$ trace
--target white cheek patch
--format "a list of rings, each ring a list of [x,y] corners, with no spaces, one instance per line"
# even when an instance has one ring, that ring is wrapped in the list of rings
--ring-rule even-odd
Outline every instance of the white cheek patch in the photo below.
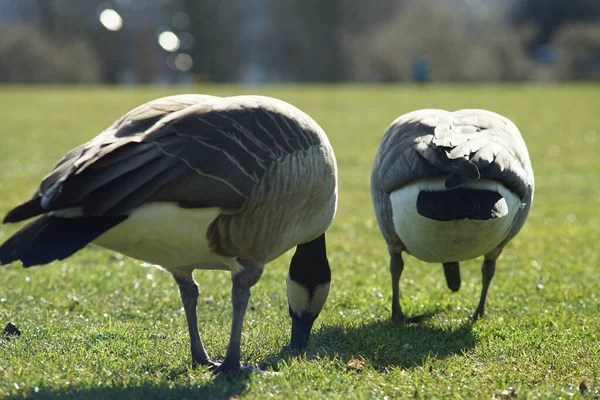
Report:
[[[318,315],[323,307],[327,299],[330,287],[329,283],[317,286],[311,297],[310,294],[306,287],[291,279],[288,274],[287,281],[287,292],[289,305],[294,313],[301,315],[306,312],[314,316]]]
[[[309,306],[309,312],[313,315],[318,315],[324,306],[328,296],[330,288],[330,283],[325,283],[327,284],[319,285],[314,291],[312,299]]]

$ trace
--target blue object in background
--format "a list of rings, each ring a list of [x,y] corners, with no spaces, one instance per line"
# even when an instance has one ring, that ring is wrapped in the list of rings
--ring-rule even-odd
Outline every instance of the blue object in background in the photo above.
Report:
[[[411,69],[412,81],[419,83],[425,83],[430,81],[431,77],[431,73],[430,62],[425,56],[419,55],[414,58],[412,64]]]

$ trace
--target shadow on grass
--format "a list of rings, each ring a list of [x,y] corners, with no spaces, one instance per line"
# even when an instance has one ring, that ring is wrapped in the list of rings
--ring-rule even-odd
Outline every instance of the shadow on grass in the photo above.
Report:
[[[346,363],[352,360],[363,360],[377,370],[385,371],[389,368],[398,367],[408,369],[422,366],[432,359],[441,359],[458,354],[462,354],[475,346],[476,340],[472,333],[472,322],[466,322],[459,325],[445,326],[433,326],[425,322],[414,324],[400,325],[389,320],[381,320],[353,327],[324,327],[313,334],[306,356],[307,360],[325,357],[336,358]],[[263,369],[278,370],[281,364],[296,356],[285,348],[278,354],[268,358],[259,366]],[[424,321],[432,315],[424,315],[419,320]]]
[[[195,384],[186,381],[178,382],[178,377],[188,373],[187,367],[165,371],[168,381],[173,381],[172,385],[166,384],[164,380],[157,382],[145,382],[136,386],[116,387],[101,387],[91,388],[74,386],[65,388],[51,389],[42,388],[13,396],[3,398],[8,400],[25,398],[34,400],[51,399],[80,399],[84,400],[99,399],[109,399],[113,400],[122,399],[211,399],[221,399],[242,398],[249,381],[254,372],[250,371],[243,371],[234,377],[227,377],[219,374],[207,382]]]
[[[434,314],[427,314],[414,319],[422,322],[402,326],[387,319],[354,326],[326,326],[313,333],[309,347],[304,357],[308,360],[320,359],[326,357],[339,360],[349,366],[356,359],[384,373],[390,368],[397,367],[409,369],[426,365],[430,360],[441,359],[458,354],[462,354],[475,346],[476,341],[472,333],[472,323],[450,324],[442,326],[429,324],[427,320]],[[195,384],[184,378],[189,372],[187,368],[165,369],[159,366],[146,368],[153,375],[161,371],[173,385],[165,384],[165,380],[143,383],[137,386],[85,388],[71,387],[51,390],[42,388],[37,392],[22,393],[5,399],[58,399],[62,398],[77,399],[179,399],[183,398],[214,399],[226,399],[242,397],[255,372],[246,370],[232,378],[219,375],[207,381]],[[302,355],[291,350],[286,346],[280,351],[271,355],[258,366],[263,370],[279,371],[289,360]]]

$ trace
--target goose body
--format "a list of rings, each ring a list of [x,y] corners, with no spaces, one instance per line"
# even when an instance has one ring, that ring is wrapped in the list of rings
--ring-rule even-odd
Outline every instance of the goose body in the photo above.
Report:
[[[520,230],[526,219],[533,200],[534,178],[526,146],[517,127],[507,118],[487,110],[460,110],[452,113],[444,110],[426,109],[405,114],[394,121],[385,133],[378,151],[372,173],[372,197],[377,220],[389,251],[393,293],[392,306],[392,318],[401,321],[405,319],[399,303],[399,281],[404,265],[401,253],[405,252],[427,262],[443,263],[448,285],[454,292],[460,288],[459,262],[484,255],[482,296],[472,319],[483,315],[488,288],[495,271],[495,263],[503,248]]]
[[[259,279],[265,264],[296,246],[288,278],[288,297],[292,322],[292,346],[302,348],[306,346],[313,323],[324,304],[329,290],[330,272],[325,245],[325,232],[333,220],[337,205],[337,170],[334,153],[325,133],[309,116],[288,103],[264,96],[241,96],[222,98],[203,95],[178,95],[154,100],[127,113],[94,139],[68,152],[41,184],[33,198],[9,212],[3,222],[14,222],[39,217],[0,246],[0,264],[7,264],[19,260],[27,267],[64,259],[91,242],[158,266],[172,274],[179,286],[190,333],[193,364],[214,365],[208,357],[198,333],[196,311],[198,288],[192,276],[194,269],[224,269],[232,272],[233,321],[231,337],[225,360],[218,370],[228,372],[240,369],[241,328],[251,288]]]

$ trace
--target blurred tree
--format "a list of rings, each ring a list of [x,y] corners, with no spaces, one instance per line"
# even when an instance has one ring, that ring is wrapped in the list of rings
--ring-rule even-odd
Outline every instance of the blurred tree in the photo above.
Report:
[[[158,80],[167,81],[170,71],[166,62],[168,54],[159,47],[157,39],[157,30],[161,27],[171,28],[172,17],[179,6],[178,0],[129,0],[125,1],[105,0],[36,0],[40,28],[49,40],[61,42],[74,37],[86,42],[100,56],[97,60],[102,82],[113,83],[131,82],[136,83],[148,83]],[[109,8],[115,10],[122,18],[122,28],[115,31],[108,29],[99,22],[100,12]]]
[[[571,21],[590,21],[600,19],[600,0],[519,0],[514,2],[511,12],[511,19],[516,25],[529,24],[535,25],[536,30],[536,34],[529,43],[530,49],[549,42],[554,32],[564,24]]]
[[[218,0],[182,0],[183,9],[190,17],[190,25],[189,30],[194,38],[194,46],[192,52],[194,62],[193,71],[200,79],[207,79],[219,82],[236,80],[240,72],[241,60],[241,49],[239,45],[238,34],[242,16],[240,10],[241,3],[245,0],[229,0],[225,2]]]
[[[354,35],[370,31],[378,25],[385,22],[394,17],[399,8],[407,1],[412,0],[371,0],[367,2],[363,0],[338,0],[338,9],[341,28],[344,32]]]
[[[558,50],[558,56],[557,61],[553,67],[553,74],[552,78],[556,80],[588,80],[593,79],[600,80],[600,23],[567,23],[557,30],[553,36],[552,45]]]
[[[40,19],[40,27],[42,31],[47,32],[54,32],[55,22],[54,2],[50,0],[35,0],[39,11]]]
[[[70,0],[36,0],[38,21],[39,30],[44,34],[46,40],[51,43],[63,43],[76,38],[87,47],[96,54],[102,54],[102,57],[94,57],[96,64],[94,70],[99,80],[109,83],[119,83],[119,70],[121,61],[119,51],[115,51],[118,41],[119,32],[112,32],[103,28],[98,21],[98,8],[102,1],[96,0],[83,0],[74,2]],[[103,3],[109,7],[111,3]]]
[[[49,37],[38,29],[30,26],[18,25],[7,28],[0,28],[0,82],[23,83],[94,83],[99,81],[101,76],[98,66],[98,55],[89,45],[87,41],[77,38],[58,40]]]
[[[345,54],[352,70],[351,77],[356,80],[399,81],[411,80],[411,63],[418,57],[424,57],[430,65],[432,81],[495,81],[528,79],[532,66],[524,50],[525,33],[511,30],[502,23],[499,15],[477,18],[467,18],[461,11],[444,0],[420,0],[407,3],[391,18],[380,24],[370,32],[362,35],[347,35],[345,39]]]
[[[191,18],[190,30],[195,38],[194,55],[194,72],[200,76],[207,76],[214,81],[226,81],[239,80],[252,82],[293,81],[336,81],[344,78],[337,28],[339,24],[338,3],[349,0],[330,0],[325,2],[317,0],[256,0],[252,1],[236,0],[221,1],[217,0],[183,0],[183,7]]]
[[[340,24],[339,5],[339,0],[268,0],[267,5],[269,11],[268,34],[267,40],[270,52],[269,59],[269,69],[275,73],[279,79],[305,82],[310,81],[339,81],[345,79],[345,74],[340,53],[338,29]]]

